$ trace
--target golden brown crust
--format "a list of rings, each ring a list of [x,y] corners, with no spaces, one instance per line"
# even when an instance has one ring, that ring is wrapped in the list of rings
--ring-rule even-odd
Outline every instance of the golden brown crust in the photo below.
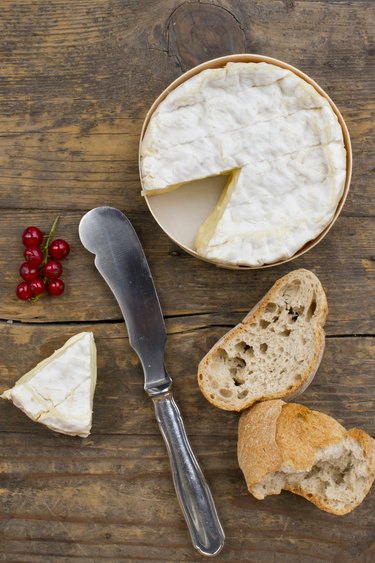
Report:
[[[237,450],[239,465],[244,474],[249,488],[255,483],[262,481],[267,474],[276,470],[281,466],[283,460],[276,439],[277,422],[281,412],[284,402],[280,400],[275,400],[257,403],[253,408],[242,412],[239,422]],[[252,432],[252,428],[257,428],[257,432]],[[255,464],[252,460],[257,460]]]
[[[276,442],[283,453],[283,461],[288,460],[293,460],[293,468],[297,471],[308,471],[313,464],[317,449],[328,446],[343,439],[346,433],[344,427],[331,417],[323,413],[317,411],[311,410],[303,405],[292,403],[288,404],[284,404],[277,421]]]
[[[288,467],[292,471],[311,471],[317,452],[321,449],[339,443],[348,437],[355,440],[360,447],[367,462],[368,475],[366,483],[359,498],[340,507],[325,501],[323,496],[306,491],[300,484],[284,485],[284,489],[304,497],[319,508],[332,514],[341,515],[347,514],[360,504],[371,488],[375,475],[375,441],[364,431],[354,428],[348,431],[332,417],[298,404],[287,404],[280,400],[259,403],[241,415],[238,440],[238,460],[250,493],[258,499],[264,498],[256,488],[268,476]]]
[[[291,272],[279,279],[265,295],[251,310],[240,323],[220,338],[201,361],[198,367],[198,384],[201,391],[205,398],[215,406],[224,410],[236,411],[239,412],[252,406],[255,402],[283,398],[293,398],[305,390],[314,377],[319,366],[324,352],[325,344],[325,333],[323,327],[328,314],[328,305],[326,296],[324,290],[316,276],[308,270],[304,269],[299,269]],[[290,281],[300,277],[307,277],[312,279],[319,289],[317,297],[317,309],[314,316],[315,320],[315,350],[313,358],[309,366],[301,375],[300,379],[287,390],[264,395],[256,399],[251,398],[243,401],[241,405],[229,404],[219,400],[206,389],[204,374],[209,368],[212,358],[219,349],[223,347],[229,342],[241,331],[248,326],[256,322],[262,317],[267,306],[279,294],[280,290],[283,286],[287,286]]]
[[[361,445],[365,454],[365,456],[369,461],[370,466],[373,472],[375,472],[375,440],[362,430],[355,428],[351,428],[347,433],[348,436],[353,438],[358,441]]]

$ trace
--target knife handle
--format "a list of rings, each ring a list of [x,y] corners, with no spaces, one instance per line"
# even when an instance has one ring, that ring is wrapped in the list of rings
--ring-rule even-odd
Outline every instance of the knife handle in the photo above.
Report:
[[[211,493],[207,483],[189,444],[180,412],[170,392],[152,398],[154,403],[156,417],[168,451],[176,493],[191,535],[194,547],[203,555],[212,556],[216,555],[223,547],[225,538],[223,529],[219,520]]]

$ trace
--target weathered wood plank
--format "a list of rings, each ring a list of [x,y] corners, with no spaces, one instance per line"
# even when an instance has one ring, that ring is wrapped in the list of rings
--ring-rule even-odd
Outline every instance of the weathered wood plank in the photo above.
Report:
[[[20,376],[63,344],[68,337],[88,327],[94,331],[98,352],[98,381],[94,405],[95,411],[93,429],[94,435],[111,434],[146,435],[159,433],[152,407],[143,390],[143,376],[139,362],[134,352],[130,349],[124,325],[120,323],[73,326],[46,325],[36,326],[0,324],[0,356],[1,360],[0,379],[0,392],[11,386]],[[375,419],[368,415],[375,410],[375,382],[373,376],[375,364],[375,338],[331,338],[327,339],[324,357],[316,378],[300,399],[310,407],[319,409],[337,418],[347,427],[358,426],[375,436]],[[196,380],[196,372],[199,361],[220,336],[227,332],[227,327],[194,327],[194,321],[189,317],[167,321],[169,336],[166,349],[166,365],[174,380],[174,393],[183,413],[189,434],[208,436],[213,434],[228,439],[235,437],[238,418],[237,414],[219,410],[210,405],[199,392]],[[0,401],[0,428],[5,432],[32,432],[40,436],[48,434],[48,430],[32,422],[10,403]],[[16,348],[19,352],[14,354]]]
[[[185,3],[181,5],[175,0],[128,2],[52,2],[47,5],[39,0],[16,7],[12,1],[3,2],[0,23],[0,50],[4,54],[0,78],[0,154],[2,206],[27,209],[31,207],[75,209],[89,208],[105,203],[138,211],[142,206],[139,190],[137,163],[138,140],[142,121],[153,100],[184,68],[222,54],[238,50],[244,37],[244,50],[281,58],[311,74],[334,98],[347,120],[354,147],[354,172],[351,192],[344,213],[364,215],[374,214],[371,155],[374,145],[371,126],[374,116],[374,97],[373,48],[375,12],[372,2],[347,3],[333,2],[293,2],[269,1],[245,2]],[[38,193],[38,204],[29,201],[33,193]],[[223,36],[221,42],[214,41],[215,33]],[[191,27],[191,17],[198,23]]]
[[[375,267],[375,261],[371,258],[375,252],[373,245],[375,224],[371,218],[341,217],[325,239],[314,249],[296,261],[282,267],[255,271],[235,271],[219,269],[214,266],[193,258],[177,248],[160,229],[145,208],[141,213],[128,214],[140,237],[150,264],[165,316],[208,313],[230,314],[229,322],[235,324],[263,295],[277,279],[292,269],[304,267],[312,270],[318,275],[327,291],[330,309],[327,326],[327,334],[374,334],[375,295],[373,290]],[[71,255],[64,263],[63,277],[67,286],[66,294],[58,298],[46,298],[33,305],[19,301],[13,292],[20,280],[18,270],[23,259],[20,238],[23,228],[33,223],[47,231],[57,212],[19,211],[2,211],[2,230],[0,234],[0,245],[8,251],[0,254],[0,269],[3,274],[0,280],[0,319],[43,322],[107,320],[120,318],[120,312],[110,291],[94,267],[93,256],[83,248],[78,238],[78,225],[83,213],[62,214],[57,236],[65,237],[72,245]]]
[[[168,319],[167,365],[175,381],[175,393],[194,447],[212,488],[227,535],[226,548],[217,560],[295,563],[374,561],[374,491],[353,514],[340,519],[321,512],[304,500],[288,493],[259,502],[249,497],[235,458],[238,415],[214,409],[199,393],[195,378],[197,364],[208,348],[256,302],[278,277],[296,267],[312,268],[327,289],[330,306],[326,352],[315,380],[300,401],[335,416],[348,427],[358,426],[375,435],[374,418],[374,338],[336,337],[357,334],[374,335],[374,214],[373,183],[374,55],[375,7],[373,1],[269,0],[212,0],[185,2],[178,0],[136,0],[26,1],[2,0],[0,16],[0,186],[2,217],[0,268],[0,318],[25,322],[0,325],[0,392],[78,330],[94,329],[99,353],[99,374],[92,436],[85,440],[56,435],[30,421],[12,405],[0,400],[0,561],[31,563],[127,561],[202,561],[193,549],[174,494],[165,448],[143,389],[140,365],[129,345],[115,300],[92,266],[92,257],[81,248],[77,235],[78,222],[84,211],[101,204],[114,205],[130,214],[148,256],[165,314],[183,316]],[[284,60],[306,71],[326,89],[342,111],[352,137],[354,157],[353,183],[341,218],[322,244],[298,261],[282,268],[253,272],[233,272],[214,268],[180,252],[153,222],[139,194],[137,152],[142,120],[155,97],[186,68],[210,58],[240,50],[261,53]],[[59,212],[62,216],[60,234],[72,242],[72,252],[63,275],[68,287],[65,297],[30,306],[16,300],[14,292],[23,250],[17,239],[25,225],[35,223],[46,229]],[[55,324],[63,321],[85,321],[89,324]]]
[[[112,560],[203,561],[193,550],[176,500],[164,447],[159,437],[94,436],[80,444],[65,437],[40,436],[37,441],[29,435],[4,434],[1,438],[1,447],[7,459],[0,462],[5,473],[1,480],[0,526],[2,533],[1,551],[11,557],[15,555],[34,556],[36,561],[61,556],[94,561]],[[236,460],[236,436],[218,441],[216,437],[196,436],[191,441],[212,489],[226,534],[226,545],[218,560],[227,561],[317,561],[356,560],[371,545],[375,522],[373,492],[354,513],[342,518],[323,513],[303,499],[288,493],[258,501],[249,496]]]

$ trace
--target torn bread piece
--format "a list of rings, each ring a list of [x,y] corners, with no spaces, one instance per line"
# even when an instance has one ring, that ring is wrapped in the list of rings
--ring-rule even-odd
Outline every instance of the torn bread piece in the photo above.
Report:
[[[286,403],[281,400],[273,400],[259,403],[241,415],[239,424],[238,447],[238,460],[250,493],[258,499],[264,499],[267,495],[278,494],[284,489],[302,496],[323,510],[338,515],[348,514],[361,503],[371,488],[375,477],[375,441],[365,432],[356,428],[347,430],[333,418],[320,412],[311,410],[300,404]]]
[[[241,411],[258,401],[277,398],[294,396],[302,392],[312,380],[320,363],[325,343],[325,334],[323,328],[328,311],[328,307],[325,292],[319,280],[311,271],[300,269],[291,272],[277,281],[264,297],[241,322],[219,340],[200,362],[198,369],[198,384],[206,399],[216,406],[225,410]]]
[[[53,430],[60,433],[85,437],[89,435],[92,423],[93,400],[97,376],[96,349],[93,332],[81,332],[71,338],[59,349],[18,380],[12,388],[4,392],[0,397],[10,400],[30,418],[34,421],[39,422]]]

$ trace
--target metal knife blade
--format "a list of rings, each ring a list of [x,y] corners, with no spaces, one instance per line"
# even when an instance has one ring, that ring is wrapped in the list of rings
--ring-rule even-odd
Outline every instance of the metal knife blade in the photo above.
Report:
[[[149,393],[158,392],[171,385],[171,379],[164,369],[164,350],[166,339],[166,331],[159,301],[145,255],[134,228],[126,216],[116,209],[109,207],[101,207],[92,210],[83,217],[79,226],[79,234],[82,244],[91,252],[95,254],[95,265],[115,295],[125,320],[131,345],[139,357],[144,371],[145,379],[145,388]]]
[[[159,302],[145,255],[135,231],[127,217],[118,210],[110,207],[102,207],[91,210],[83,217],[79,226],[79,235],[84,246],[95,255],[95,265],[113,292],[118,302],[127,326],[130,343],[140,358],[145,376],[145,390],[152,399],[158,424],[166,445],[171,466],[174,485],[195,548],[204,555],[213,556],[220,552],[224,544],[225,537],[210,490],[188,441],[180,413],[170,391],[172,381],[164,368],[164,350],[166,339],[165,327]]]

